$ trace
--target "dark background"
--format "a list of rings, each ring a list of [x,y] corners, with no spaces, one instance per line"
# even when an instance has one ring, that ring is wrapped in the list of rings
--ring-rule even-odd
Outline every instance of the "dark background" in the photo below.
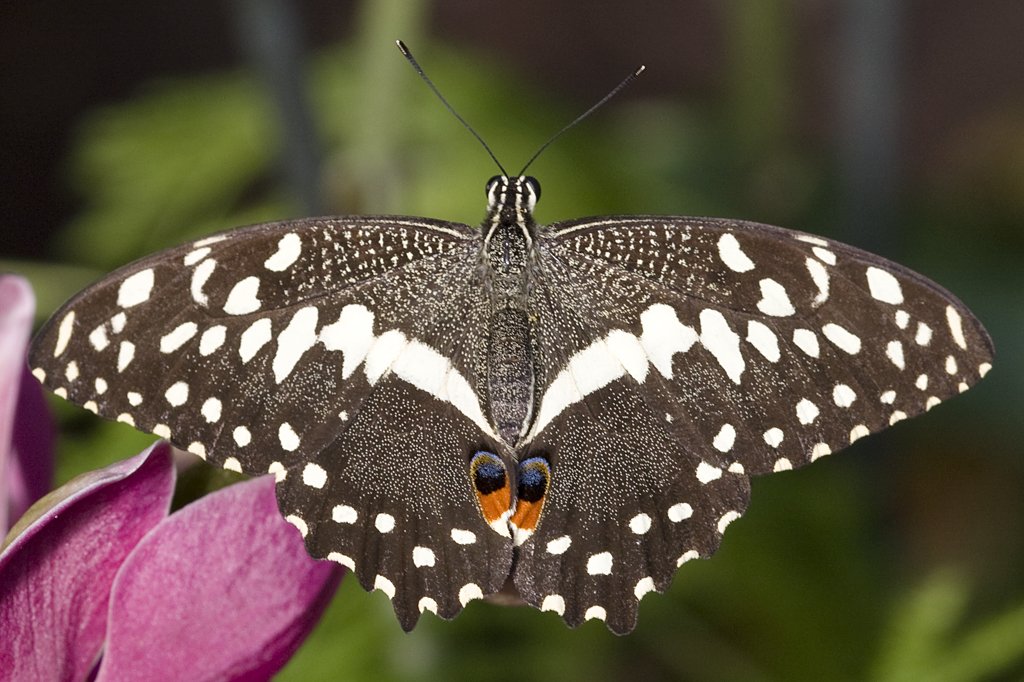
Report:
[[[27,275],[38,292],[42,317],[90,279],[137,256],[213,229],[307,213],[386,212],[424,214],[476,223],[483,214],[483,182],[496,171],[482,150],[435,101],[400,58],[391,41],[404,37],[445,94],[514,170],[558,127],[589,106],[641,62],[649,69],[635,84],[545,153],[530,170],[544,183],[541,221],[614,211],[726,215],[779,224],[840,239],[910,265],[957,293],[989,327],[998,351],[993,374],[965,396],[810,468],[757,481],[748,515],[731,528],[717,557],[682,569],[668,595],[647,597],[634,635],[615,639],[594,623],[569,632],[550,614],[476,604],[450,625],[426,618],[412,636],[400,633],[381,595],[367,596],[347,580],[328,617],[282,678],[468,679],[493,678],[860,679],[1019,679],[1024,673],[1024,437],[1020,406],[1024,382],[1024,3],[1014,0],[953,1],[695,0],[604,5],[573,0],[378,2],[239,0],[232,2],[65,3],[6,2],[0,14],[0,267]],[[130,429],[99,425],[66,409],[62,475],[138,451]]]

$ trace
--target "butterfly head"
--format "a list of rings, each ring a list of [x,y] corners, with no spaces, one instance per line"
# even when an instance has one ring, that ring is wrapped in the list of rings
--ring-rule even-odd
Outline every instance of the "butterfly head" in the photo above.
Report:
[[[488,214],[492,216],[498,215],[516,222],[521,222],[523,218],[531,215],[540,197],[541,191],[540,185],[536,178],[529,176],[510,177],[506,176],[494,176],[486,183],[486,192],[488,199]]]

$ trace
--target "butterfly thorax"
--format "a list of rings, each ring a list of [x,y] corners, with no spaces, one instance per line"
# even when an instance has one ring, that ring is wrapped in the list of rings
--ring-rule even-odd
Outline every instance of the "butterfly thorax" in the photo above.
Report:
[[[488,182],[488,214],[483,225],[484,296],[489,297],[490,319],[488,334],[488,400],[490,417],[499,434],[508,445],[513,446],[527,430],[534,399],[535,355],[527,305],[528,285],[536,227],[531,213],[539,195],[539,185],[530,177],[497,177]]]

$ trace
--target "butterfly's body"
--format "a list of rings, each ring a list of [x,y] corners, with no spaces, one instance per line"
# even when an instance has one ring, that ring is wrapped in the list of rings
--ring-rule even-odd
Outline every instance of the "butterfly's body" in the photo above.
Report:
[[[365,588],[385,591],[407,630],[426,609],[450,619],[471,600],[500,591],[509,579],[525,601],[575,624],[601,618],[617,633],[633,629],[640,597],[666,589],[679,565],[714,552],[725,530],[747,507],[750,476],[801,466],[969,388],[991,367],[992,344],[978,321],[949,293],[915,273],[865,252],[818,237],[740,221],[663,216],[612,216],[537,226],[531,216],[540,188],[528,178],[497,178],[488,183],[489,213],[480,229],[436,220],[380,216],[311,219],[249,227],[172,249],[122,268],[65,304],[36,340],[30,360],[37,376],[55,391],[97,413],[148,430],[225,468],[277,476],[281,511],[303,534],[311,554],[349,566]]]
[[[487,398],[491,420],[505,444],[513,448],[525,432],[535,400],[535,351],[531,326],[531,277],[537,265],[535,249],[536,226],[532,218],[532,209],[537,199],[532,186],[520,177],[513,183],[504,178],[494,178],[489,184],[489,204],[487,217],[483,223],[481,289],[481,295],[489,305],[487,381]]]

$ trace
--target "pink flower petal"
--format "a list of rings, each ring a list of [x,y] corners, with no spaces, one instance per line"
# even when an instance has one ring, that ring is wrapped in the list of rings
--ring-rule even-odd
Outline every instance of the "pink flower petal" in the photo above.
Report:
[[[309,558],[297,529],[281,518],[275,498],[273,477],[263,477],[226,487],[195,502],[172,515],[142,541],[124,565],[113,587],[107,647],[96,681],[119,680],[266,679],[282,667],[312,629],[335,590],[342,574],[338,565]]]
[[[10,457],[8,461],[8,501],[9,519],[17,519],[37,500],[49,490],[53,483],[55,427],[41,385],[24,366],[14,418]]]
[[[15,527],[22,531],[0,552],[0,669],[8,679],[84,679],[94,666],[103,645],[111,585],[122,562],[146,532],[165,518],[175,482],[170,447],[159,443],[139,455],[106,468],[79,477],[38,501]]]
[[[2,275],[0,279],[0,529],[6,531],[9,522],[8,495],[12,487],[12,481],[16,473],[11,463],[11,445],[13,437],[15,413],[26,355],[26,349],[31,329],[35,305],[34,295],[27,281],[20,277],[12,275]]]

